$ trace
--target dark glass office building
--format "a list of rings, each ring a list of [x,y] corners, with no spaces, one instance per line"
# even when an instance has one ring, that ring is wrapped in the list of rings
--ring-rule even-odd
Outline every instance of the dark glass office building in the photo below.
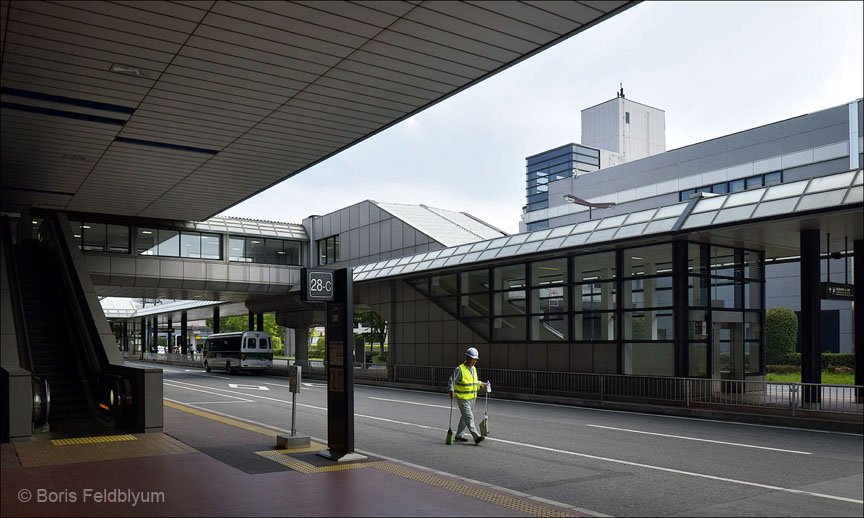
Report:
[[[549,208],[548,189],[548,183],[557,180],[599,169],[600,161],[600,150],[575,144],[569,144],[531,156],[526,158],[526,212]],[[529,223],[527,231],[548,228],[548,220]]]

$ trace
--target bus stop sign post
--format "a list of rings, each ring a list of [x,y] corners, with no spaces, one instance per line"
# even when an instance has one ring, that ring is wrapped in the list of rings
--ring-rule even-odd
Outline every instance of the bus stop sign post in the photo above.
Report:
[[[350,269],[339,269],[332,272],[333,285],[332,300],[326,302],[326,331],[325,335],[327,380],[328,449],[317,453],[317,455],[339,462],[360,460],[368,458],[354,452],[354,426],[353,373],[353,277]],[[318,288],[319,282],[311,277],[314,272],[310,271],[310,285]],[[326,280],[321,289],[326,292]]]
[[[310,445],[310,436],[298,436],[296,433],[296,397],[300,390],[302,375],[302,367],[295,365],[289,366],[289,389],[292,394],[292,407],[291,432],[290,436],[282,434],[277,435],[277,448],[282,449],[305,447]]]

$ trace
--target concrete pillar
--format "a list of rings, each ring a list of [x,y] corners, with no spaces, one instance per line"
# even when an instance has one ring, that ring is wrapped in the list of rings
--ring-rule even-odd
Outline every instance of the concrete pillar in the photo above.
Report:
[[[800,326],[801,330],[802,376],[802,383],[821,383],[821,345],[820,341],[821,331],[820,327],[821,313],[821,292],[820,288],[821,272],[820,247],[820,232],[817,228],[800,231],[800,240],[801,270],[800,277],[801,315]],[[802,392],[802,402],[807,403],[818,403],[820,399],[820,390],[816,387],[806,387]]]
[[[220,333],[220,307],[216,305],[213,309],[213,334]]]
[[[142,318],[140,322],[141,350],[142,353],[148,351],[148,347],[147,332],[148,331],[146,318]]]
[[[304,370],[309,368],[309,357],[308,353],[309,331],[309,327],[303,327],[301,328],[294,328],[295,342],[295,364],[303,368]]]
[[[185,355],[188,351],[188,345],[187,341],[188,331],[188,323],[187,312],[183,310],[181,318],[181,353]]]
[[[166,341],[166,352],[170,353],[174,353],[173,334],[173,319],[169,315],[167,324]]]
[[[251,310],[248,313],[248,330],[250,331],[254,331],[254,314]]]
[[[264,331],[264,315],[263,313],[259,313],[257,314],[256,325],[256,331]]]
[[[864,240],[855,240],[854,245],[853,270],[854,296],[853,301],[853,349],[855,361],[855,374],[854,385],[859,386],[864,385],[864,373],[861,372],[864,367],[864,324],[861,323],[864,318],[864,283]],[[864,404],[864,393],[858,388],[857,401]]]

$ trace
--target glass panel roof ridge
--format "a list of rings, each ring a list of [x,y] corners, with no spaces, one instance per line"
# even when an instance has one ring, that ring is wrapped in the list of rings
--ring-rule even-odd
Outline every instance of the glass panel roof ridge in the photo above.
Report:
[[[795,213],[803,198],[819,194],[842,200],[853,197],[847,194],[852,189],[858,188],[864,175],[861,168],[835,174],[738,192],[705,196],[698,192],[698,199],[687,202],[679,202],[650,209],[640,209],[632,212],[535,231],[529,231],[479,242],[470,248],[459,245],[446,248],[433,256],[453,255],[454,259],[443,266],[463,265],[505,257],[511,258],[537,251],[547,251],[560,248],[573,248],[588,244],[595,246],[600,242],[626,239],[678,230],[674,225],[679,218],[684,217],[680,230],[692,231],[698,228],[712,226],[714,222],[726,224],[764,215],[774,217]],[[425,261],[417,270],[433,269],[442,265],[432,263],[430,253],[424,252],[408,257],[411,263]],[[833,188],[812,190],[805,188],[815,179]],[[382,270],[387,260],[365,270]],[[707,200],[711,207],[701,211],[694,210]],[[693,201],[694,211],[685,214],[685,208]],[[772,189],[783,188],[782,194],[772,195]],[[807,209],[827,207],[824,203],[818,203]],[[790,200],[781,206],[773,203],[777,200]],[[766,204],[766,211],[758,210]],[[543,239],[535,239],[545,233]],[[524,243],[532,246],[520,246]]]

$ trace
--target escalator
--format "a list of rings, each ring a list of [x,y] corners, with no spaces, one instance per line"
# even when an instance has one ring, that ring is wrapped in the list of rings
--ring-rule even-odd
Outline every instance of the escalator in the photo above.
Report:
[[[70,331],[71,324],[67,305],[62,303],[64,288],[57,277],[57,268],[49,248],[36,242],[29,242],[14,246],[15,260],[19,275],[21,306],[29,344],[32,373],[48,382],[51,392],[49,422],[51,432],[70,432],[87,427],[90,421],[98,423],[98,427],[109,425],[105,419],[94,418],[92,398],[88,394],[88,380],[82,374],[79,352],[82,348]]]
[[[3,282],[9,289],[1,292],[4,305],[11,306],[16,348],[4,347],[2,382],[9,395],[9,404],[3,404],[2,441],[19,440],[45,431],[51,436],[70,437],[120,433],[162,431],[162,369],[142,368],[125,365],[101,308],[82,254],[71,239],[68,220],[62,213],[47,213],[39,230],[39,240],[31,240],[13,233],[10,218],[3,215],[0,233],[2,238]],[[32,399],[32,407],[24,403]]]

